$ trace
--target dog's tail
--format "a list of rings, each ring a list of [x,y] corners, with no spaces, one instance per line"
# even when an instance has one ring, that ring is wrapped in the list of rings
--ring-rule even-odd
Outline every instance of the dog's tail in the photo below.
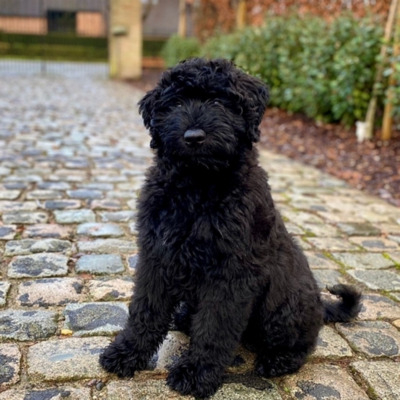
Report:
[[[339,302],[335,302],[323,301],[325,309],[324,312],[324,323],[333,322],[347,322],[356,317],[360,311],[361,307],[361,293],[355,288],[351,286],[342,284],[338,284],[331,287],[327,287],[327,290],[332,294],[337,296],[341,299]]]

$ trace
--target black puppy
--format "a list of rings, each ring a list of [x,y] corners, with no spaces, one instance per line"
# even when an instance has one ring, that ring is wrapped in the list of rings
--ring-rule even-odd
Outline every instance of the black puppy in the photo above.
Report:
[[[253,145],[259,138],[259,127],[268,99],[267,89],[261,81],[244,73],[226,60],[191,59],[180,64],[164,73],[157,87],[146,94],[139,104],[144,121],[152,136],[151,147],[156,150],[155,162],[148,172],[146,182],[141,192],[138,208],[139,252],[135,291],[130,307],[130,314],[125,328],[101,356],[100,361],[104,368],[123,377],[133,376],[135,371],[144,369],[166,335],[175,311],[177,323],[190,334],[190,348],[170,370],[167,381],[170,387],[181,393],[204,398],[213,394],[221,384],[225,367],[229,366],[240,341],[256,353],[256,369],[263,376],[272,377],[297,371],[314,348],[319,330],[325,321],[347,321],[356,316],[360,308],[360,294],[353,288],[343,285],[335,285],[329,292],[342,297],[339,303],[323,303],[317,286],[304,255],[287,231],[272,200],[266,174],[258,165],[257,152]]]

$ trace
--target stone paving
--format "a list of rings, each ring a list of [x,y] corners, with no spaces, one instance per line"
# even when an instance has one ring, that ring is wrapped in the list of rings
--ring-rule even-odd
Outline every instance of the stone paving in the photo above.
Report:
[[[146,168],[151,161],[148,136],[137,113],[136,104],[142,94],[128,85],[85,76],[11,76],[1,78],[0,96],[0,400],[78,399],[82,400],[183,399],[165,386],[166,368],[188,344],[188,339],[180,332],[170,332],[159,352],[149,364],[149,368],[128,381],[108,375],[98,365],[98,355],[123,325],[127,315],[127,305],[132,291],[136,260],[135,205]],[[316,351],[299,373],[279,379],[268,380],[259,378],[251,372],[252,355],[240,348],[234,365],[228,369],[224,385],[213,399],[262,399],[274,400],[297,399],[369,399],[394,400],[400,397],[400,210],[376,198],[352,189],[341,181],[311,168],[262,150],[260,157],[262,165],[269,171],[275,200],[287,223],[288,228],[305,250],[321,288],[337,282],[356,284],[364,293],[364,305],[358,320],[348,324],[332,324],[322,329]]]

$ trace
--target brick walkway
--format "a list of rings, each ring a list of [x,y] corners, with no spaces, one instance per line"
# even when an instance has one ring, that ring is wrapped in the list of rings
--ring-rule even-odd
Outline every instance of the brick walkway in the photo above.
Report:
[[[88,77],[27,77],[9,76],[0,80],[0,400],[85,399],[181,399],[164,385],[165,367],[188,343],[183,334],[171,332],[150,367],[132,380],[120,380],[103,372],[98,365],[98,355],[124,323],[136,263],[135,228],[135,200],[143,179],[143,172],[151,160],[147,134],[134,106],[143,94],[126,85]],[[326,326],[321,332],[318,348],[306,366],[296,375],[269,381],[253,376],[250,371],[251,355],[241,350],[235,367],[230,369],[224,387],[215,395],[216,399],[400,399],[400,210],[378,199],[352,189],[342,182],[314,169],[263,151],[260,160],[270,174],[275,199],[287,222],[288,227],[305,249],[321,287],[337,282],[352,282],[365,292],[363,309],[357,323]]]

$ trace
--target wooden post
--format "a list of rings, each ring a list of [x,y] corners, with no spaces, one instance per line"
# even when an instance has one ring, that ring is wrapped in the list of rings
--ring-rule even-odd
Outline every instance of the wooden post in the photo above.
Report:
[[[395,19],[398,6],[399,0],[392,0],[387,21],[385,29],[384,42],[381,48],[380,57],[380,62],[377,67],[374,85],[366,117],[366,131],[365,136],[368,140],[373,137],[374,123],[377,104],[378,91],[377,88],[378,84],[382,81],[384,66],[387,54],[387,44],[391,38]]]
[[[141,77],[142,71],[142,29],[141,0],[111,0],[110,17],[109,46],[109,70],[111,78],[126,79],[137,79]]]
[[[186,0],[179,0],[179,14],[178,31],[178,35],[181,37],[186,37],[187,33],[187,27],[186,8]]]
[[[239,30],[244,28],[246,24],[246,0],[239,0],[238,7],[237,5],[236,20],[236,28]]]
[[[394,73],[396,66],[396,62],[392,62],[392,69],[393,71],[389,79],[387,92],[386,95],[386,101],[383,118],[381,140],[387,141],[391,139],[393,120],[393,105],[395,94],[394,87],[396,83],[395,73]],[[400,7],[398,7],[397,12],[396,20],[395,25],[396,23],[393,45],[393,57],[395,61],[400,54]]]

